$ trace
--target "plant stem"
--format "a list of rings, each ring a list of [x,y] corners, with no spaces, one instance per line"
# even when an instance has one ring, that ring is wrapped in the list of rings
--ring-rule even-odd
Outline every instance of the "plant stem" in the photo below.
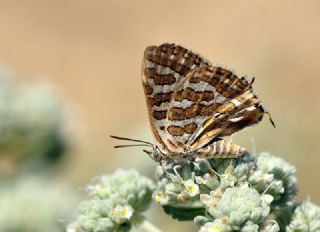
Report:
[[[141,227],[144,231],[149,232],[162,232],[161,230],[157,228],[157,227],[147,220],[144,220],[140,226],[140,229]]]

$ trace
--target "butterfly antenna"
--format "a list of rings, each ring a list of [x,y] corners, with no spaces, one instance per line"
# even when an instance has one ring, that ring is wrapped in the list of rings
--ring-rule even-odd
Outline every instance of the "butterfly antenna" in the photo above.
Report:
[[[254,76],[251,80],[251,81],[249,85],[251,88],[255,80],[255,78]]]
[[[245,89],[246,90],[250,89],[251,87],[252,89],[252,86],[255,80],[255,77],[253,77],[248,85]]]
[[[116,136],[112,135],[110,135],[110,137],[115,139],[129,141],[138,142],[150,145],[151,146],[153,146],[153,144],[146,141],[134,139],[123,137]]]
[[[264,112],[269,116],[269,120],[273,127],[276,128],[275,122],[273,120],[270,113],[268,112]]]
[[[151,145],[145,144],[131,144],[127,145],[117,145],[113,147],[115,148],[119,148],[134,147],[144,147],[142,146],[147,147],[151,147]]]

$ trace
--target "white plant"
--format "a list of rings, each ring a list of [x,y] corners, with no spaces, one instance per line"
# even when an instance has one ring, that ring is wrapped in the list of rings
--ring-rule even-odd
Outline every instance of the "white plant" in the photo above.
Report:
[[[89,193],[92,199],[81,204],[78,220],[69,226],[69,231],[77,231],[90,232],[129,231],[133,225],[141,224],[146,219],[140,215],[149,204],[152,196],[153,200],[162,205],[164,212],[178,220],[193,220],[199,227],[199,232],[229,232],[233,231],[250,232],[270,232],[285,231],[289,232],[308,231],[316,232],[320,231],[320,208],[308,202],[302,204],[294,201],[297,191],[297,181],[295,175],[295,168],[284,160],[264,152],[257,156],[248,153],[236,159],[222,159],[173,161],[165,165],[159,165],[156,170],[156,184],[132,171],[118,171],[113,175],[99,178],[98,184],[89,186]],[[143,227],[148,231],[159,231],[154,227]]]

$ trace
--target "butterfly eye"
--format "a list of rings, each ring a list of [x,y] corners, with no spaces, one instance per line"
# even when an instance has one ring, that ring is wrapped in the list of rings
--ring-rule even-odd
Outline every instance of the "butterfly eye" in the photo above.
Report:
[[[146,153],[148,153],[146,154],[154,160],[154,161],[159,162],[162,160],[162,155],[161,151],[160,151],[156,148],[155,148],[151,151],[153,152],[144,149],[143,151]]]

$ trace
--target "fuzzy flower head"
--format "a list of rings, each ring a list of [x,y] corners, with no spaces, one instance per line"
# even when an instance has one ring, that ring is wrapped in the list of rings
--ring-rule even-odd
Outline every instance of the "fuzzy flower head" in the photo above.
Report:
[[[223,188],[232,187],[246,178],[242,178],[248,174],[250,168],[248,167],[253,164],[249,162],[237,170],[237,163],[245,162],[240,157],[239,159],[232,161],[226,159],[217,161],[218,160],[214,160],[205,161],[207,160],[189,161],[174,161],[168,164],[158,167],[156,172],[158,180],[158,184],[154,198],[163,205],[172,204],[190,204],[199,203],[199,197],[201,193],[208,193],[212,190]],[[161,194],[161,199],[166,199],[166,201],[158,199]]]
[[[200,231],[266,231],[275,232],[279,231],[279,227],[278,223],[274,221],[270,221],[269,217],[273,209],[280,204],[289,205],[296,192],[296,179],[294,176],[295,168],[283,160],[266,153],[257,156],[247,153],[242,156],[234,159],[211,159],[207,160],[197,159],[193,160],[173,161],[158,167],[156,174],[158,182],[153,198],[163,206],[165,212],[174,218],[180,220],[194,220],[196,224],[200,226]],[[277,200],[277,204],[273,203]]]
[[[267,196],[262,196],[254,189],[245,186],[243,187],[239,187],[227,188],[224,192],[220,199],[214,194],[207,195],[202,197],[202,202],[206,205],[206,209],[209,214],[208,217],[214,221],[210,223],[215,225],[219,222],[219,228],[223,231],[238,230],[246,228],[250,227],[259,228],[259,224],[266,219],[269,214],[270,210],[270,199],[266,200]],[[208,223],[203,226],[207,227]]]
[[[87,187],[91,199],[82,203],[79,208],[79,215],[77,221],[69,225],[68,232],[78,232],[83,231],[87,232],[100,231],[108,232],[115,231],[129,231],[132,225],[139,222],[142,218],[141,213],[146,210],[151,200],[152,193],[154,188],[152,181],[145,177],[141,176],[135,171],[129,171],[119,170],[110,176],[103,176],[96,178],[95,182],[96,183]]]
[[[297,192],[297,180],[294,175],[296,171],[294,167],[285,161],[281,158],[273,156],[268,153],[264,152],[258,156],[255,170],[251,173],[248,180],[250,184],[260,192],[262,192],[268,189],[267,193],[274,197],[274,202],[277,206],[290,204]]]
[[[316,232],[320,232],[320,207],[317,206],[307,201],[298,206],[295,210],[290,224],[287,226],[286,231],[289,232],[310,232],[308,231]]]

